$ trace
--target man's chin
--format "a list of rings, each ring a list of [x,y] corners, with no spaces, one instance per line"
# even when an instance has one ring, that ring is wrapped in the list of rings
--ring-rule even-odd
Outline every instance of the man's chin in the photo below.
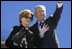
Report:
[[[46,17],[42,17],[41,20],[44,20],[45,18]]]
[[[41,21],[45,20],[44,19],[44,18],[40,20]]]
[[[44,18],[46,16],[40,16]]]

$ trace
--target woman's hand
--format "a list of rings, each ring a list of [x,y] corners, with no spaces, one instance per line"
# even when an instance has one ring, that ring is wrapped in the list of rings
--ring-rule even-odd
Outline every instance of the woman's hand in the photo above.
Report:
[[[40,32],[40,34],[44,35],[46,31],[50,30],[49,29],[49,26],[44,24],[42,28],[41,27],[39,28]]]

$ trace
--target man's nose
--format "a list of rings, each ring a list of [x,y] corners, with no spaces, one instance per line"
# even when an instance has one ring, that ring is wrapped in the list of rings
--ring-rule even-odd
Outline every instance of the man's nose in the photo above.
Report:
[[[41,14],[45,13],[41,11]]]

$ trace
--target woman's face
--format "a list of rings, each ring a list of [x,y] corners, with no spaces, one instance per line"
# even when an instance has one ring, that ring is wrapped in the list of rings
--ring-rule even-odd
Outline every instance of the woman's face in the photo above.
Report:
[[[26,24],[27,25],[31,23],[31,20],[32,16],[30,15],[28,15],[22,18],[21,19],[22,24]]]

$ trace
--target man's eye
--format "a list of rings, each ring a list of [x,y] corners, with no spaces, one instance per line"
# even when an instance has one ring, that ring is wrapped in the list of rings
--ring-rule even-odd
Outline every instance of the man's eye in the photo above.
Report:
[[[41,11],[44,12],[44,10]]]

